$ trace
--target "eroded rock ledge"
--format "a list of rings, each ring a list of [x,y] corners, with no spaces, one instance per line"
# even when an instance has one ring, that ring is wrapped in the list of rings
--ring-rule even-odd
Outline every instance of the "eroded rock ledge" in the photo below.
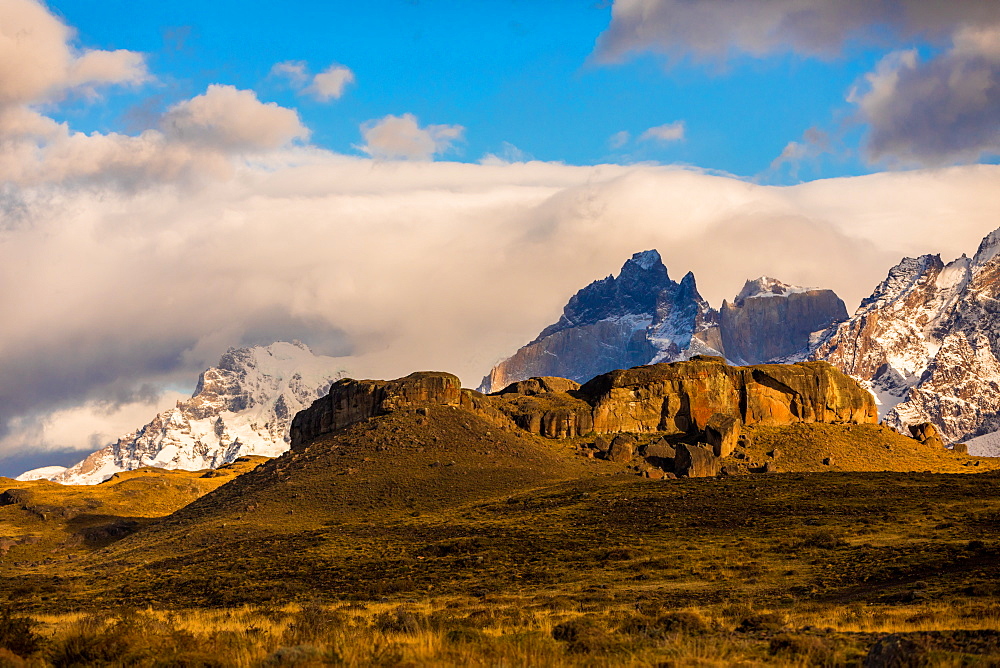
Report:
[[[548,438],[569,438],[590,434],[661,432],[666,435],[686,435],[711,447],[717,457],[729,455],[738,439],[741,425],[781,425],[807,422],[877,423],[877,412],[872,396],[852,379],[825,362],[731,367],[720,357],[699,356],[688,361],[644,366],[601,374],[582,386],[566,379],[547,377],[518,382],[491,396],[461,388],[458,377],[443,372],[418,372],[394,381],[342,380],[332,386],[329,394],[295,416],[291,429],[292,448],[322,435],[378,415],[429,405],[445,405],[464,408],[483,416],[502,427],[517,428]]]

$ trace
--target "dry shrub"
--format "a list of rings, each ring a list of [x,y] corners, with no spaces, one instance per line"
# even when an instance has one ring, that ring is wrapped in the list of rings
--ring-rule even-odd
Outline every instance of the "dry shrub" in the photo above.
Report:
[[[589,617],[582,617],[561,623],[554,627],[552,631],[552,637],[556,640],[567,644],[567,650],[572,653],[588,653],[606,651],[612,647],[613,641],[608,631],[594,619]]]
[[[654,617],[637,615],[626,619],[620,626],[621,632],[631,635],[656,639],[661,639],[671,634],[698,635],[711,631],[713,625],[699,613],[694,611],[678,611]]]
[[[38,624],[29,617],[14,616],[9,609],[5,608],[0,613],[0,648],[7,650],[11,653],[20,657],[26,657],[32,655],[40,649],[42,644],[42,639],[34,630]]]

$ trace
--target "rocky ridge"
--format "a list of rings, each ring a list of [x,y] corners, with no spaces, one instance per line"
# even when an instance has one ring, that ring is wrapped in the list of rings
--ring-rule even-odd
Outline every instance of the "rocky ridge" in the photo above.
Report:
[[[709,470],[717,458],[729,456],[736,447],[742,426],[762,425],[771,426],[818,422],[829,423],[875,424],[876,406],[870,394],[850,378],[825,362],[732,367],[721,357],[698,356],[686,361],[656,364],[602,374],[581,386],[567,379],[535,378],[515,383],[492,396],[461,388],[458,377],[443,372],[418,372],[394,381],[342,380],[332,385],[330,393],[296,416],[291,427],[292,450],[301,449],[320,436],[347,428],[362,421],[397,411],[427,412],[427,405],[468,410],[504,430],[519,430],[552,439],[576,438],[590,434],[617,434],[612,440],[596,447],[611,461],[627,462],[637,454],[629,439],[636,434],[655,433],[674,440],[697,472]],[[673,446],[663,442],[664,452],[648,456],[673,459]]]
[[[720,311],[713,310],[698,292],[694,275],[689,272],[678,283],[671,280],[657,250],[636,253],[623,265],[618,277],[609,276],[584,287],[569,300],[560,319],[506,360],[496,365],[481,383],[479,390],[492,393],[516,381],[539,376],[560,376],[583,382],[608,371],[646,364],[682,360],[698,354],[724,356],[735,364],[756,364],[780,361],[799,361],[808,355],[811,335],[848,317],[843,302],[830,290],[792,286],[768,277],[748,281],[732,303],[724,302]]]
[[[65,484],[97,484],[120,472],[146,467],[192,470],[220,467],[246,455],[278,456],[289,448],[289,426],[295,414],[326,393],[332,382],[346,374],[337,359],[313,354],[303,343],[277,342],[266,347],[230,348],[215,366],[202,373],[192,397],[155,416],[150,422],[69,468],[44,477]],[[36,472],[27,472],[20,477],[26,479]]]
[[[830,329],[820,340],[810,357],[826,360],[865,383],[877,398],[883,420],[904,433],[908,426],[928,422],[934,424],[946,444],[1000,431],[1000,229],[984,238],[973,258],[963,256],[945,265],[938,254],[902,259],[849,319]],[[987,447],[972,446],[969,453],[988,454]]]

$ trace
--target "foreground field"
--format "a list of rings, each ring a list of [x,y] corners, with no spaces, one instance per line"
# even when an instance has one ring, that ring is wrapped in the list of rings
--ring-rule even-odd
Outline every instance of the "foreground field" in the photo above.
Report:
[[[3,579],[10,609],[38,620],[36,643],[21,654],[38,665],[531,665],[859,665],[868,654],[915,657],[924,663],[867,665],[995,665],[1000,659],[1000,475],[797,473],[663,482],[615,474],[541,487],[499,500],[404,515],[382,524],[364,515],[318,530],[277,532],[251,541],[223,533],[196,552],[142,562],[134,545],[140,534],[101,551],[118,558],[100,566],[92,560],[61,572]],[[0,661],[20,666],[11,647]]]
[[[876,426],[829,425],[757,430],[726,465],[736,474],[710,478],[656,480],[639,477],[634,462],[616,463],[595,458],[587,439],[553,441],[499,428],[463,410],[435,407],[377,417],[338,431],[238,475],[140,473],[98,488],[64,490],[41,483],[10,495],[0,512],[11,542],[29,531],[37,540],[10,544],[0,558],[0,665],[354,665],[995,665],[1000,664],[1000,474],[995,461],[937,451]],[[177,510],[148,502],[165,494]]]
[[[562,598],[501,596],[480,598],[458,597],[419,598],[402,603],[363,602],[274,608],[246,607],[219,610],[135,611],[37,616],[30,627],[17,618],[0,619],[0,637],[27,656],[22,658],[9,649],[0,649],[0,665],[291,666],[334,665],[359,666],[436,666],[497,665],[515,666],[726,665],[995,665],[1000,648],[1000,607],[973,605],[957,607],[926,603],[891,607],[855,605],[803,605],[793,613],[738,603],[672,610],[653,603],[634,604],[596,600],[572,602]]]

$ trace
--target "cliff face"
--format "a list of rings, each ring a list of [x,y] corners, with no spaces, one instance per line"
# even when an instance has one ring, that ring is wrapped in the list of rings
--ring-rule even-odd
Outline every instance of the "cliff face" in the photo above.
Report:
[[[830,290],[796,287],[765,277],[748,282],[732,303],[724,302],[721,311],[712,310],[698,292],[693,274],[689,273],[678,283],[671,281],[657,251],[636,252],[623,266],[618,278],[611,276],[591,284],[571,298],[558,322],[544,329],[538,337],[492,369],[479,388],[485,392],[494,392],[513,382],[536,376],[561,376],[581,382],[605,372],[645,364],[683,360],[697,354],[722,355],[736,364],[803,360],[808,354],[812,334],[848,318],[843,302]]]
[[[825,362],[738,367],[728,366],[722,358],[698,357],[687,361],[614,371],[596,378],[581,387],[580,392],[592,407],[594,431],[607,433],[620,431],[639,432],[694,433],[703,432],[715,414],[737,418],[742,424],[781,425],[805,422],[831,422],[876,423],[877,416],[873,397],[855,381]]]
[[[735,363],[757,364],[806,355],[811,335],[849,318],[842,300],[831,290],[798,288],[763,277],[754,281],[748,281],[732,304],[724,301],[719,313],[720,332],[723,349],[727,358]]]
[[[872,396],[855,381],[825,362],[734,367],[717,357],[697,357],[687,361],[649,365],[600,375],[578,388],[574,382],[555,378],[536,378],[511,385],[503,391],[489,396],[459,388],[457,377],[443,373],[417,373],[395,381],[341,381],[333,385],[329,394],[295,417],[292,424],[292,448],[318,436],[374,416],[428,404],[449,405],[482,415],[500,427],[517,428],[549,438],[569,438],[589,433],[658,432],[703,438],[721,450],[731,449],[735,425],[781,425],[816,422],[876,423],[876,408]]]

